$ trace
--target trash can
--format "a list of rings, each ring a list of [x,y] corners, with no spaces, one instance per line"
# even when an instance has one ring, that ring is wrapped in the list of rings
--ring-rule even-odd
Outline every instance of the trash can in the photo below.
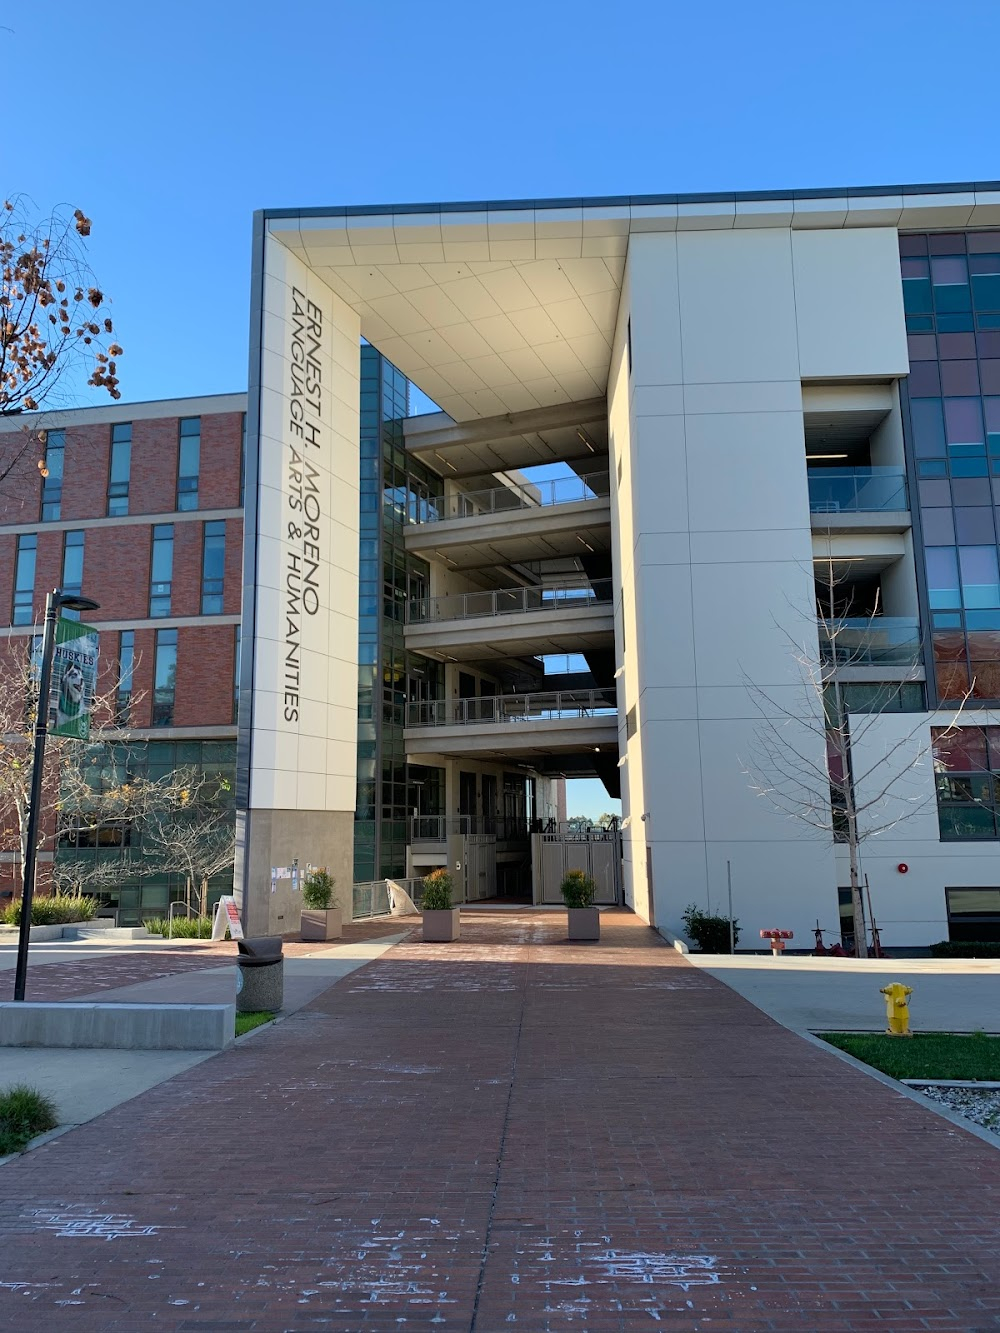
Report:
[[[278,1012],[283,1004],[283,957],[281,937],[257,937],[237,941],[238,946],[236,996],[237,1012]]]

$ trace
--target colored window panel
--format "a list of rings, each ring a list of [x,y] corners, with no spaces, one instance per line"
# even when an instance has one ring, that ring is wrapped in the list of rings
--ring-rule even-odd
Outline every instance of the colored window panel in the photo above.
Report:
[[[937,348],[937,338],[932,334],[910,334],[908,338],[908,353],[910,362],[936,361],[938,355]]]
[[[988,769],[988,752],[985,728],[974,726],[961,726],[947,729],[932,729],[932,750],[936,771],[944,772],[953,771],[966,772]]]
[[[942,363],[940,369],[941,388],[944,395],[978,395],[980,391],[979,370],[976,360],[955,360]]]
[[[994,543],[996,538],[992,507],[978,506],[956,508],[954,512],[955,526],[959,545]]]
[[[962,312],[971,310],[971,291],[968,284],[968,273],[965,255],[931,256],[930,267],[935,311],[939,313],[949,313]]]
[[[921,507],[930,507],[951,505],[951,487],[947,480],[941,481],[929,480],[918,482],[919,496]]]
[[[937,361],[921,361],[911,366],[908,384],[911,398],[939,398],[941,394],[941,375]]]
[[[940,609],[958,608],[961,604],[958,571],[957,554],[955,548],[949,547],[936,548],[928,547],[925,553],[930,607]]]
[[[1000,698],[1000,662],[973,661],[971,663],[972,689],[972,699],[993,699]]]
[[[929,546],[951,546],[955,544],[955,528],[952,508],[929,508],[921,510],[921,520],[923,531],[923,540]]]
[[[974,333],[965,333],[942,333],[938,339],[939,354],[942,361],[951,360],[966,360],[976,358],[976,341]]]
[[[961,580],[963,606],[970,608],[987,608],[1000,607],[1000,572],[997,548],[993,546],[959,546],[959,564]]]
[[[945,435],[943,411],[943,405],[940,399],[933,399],[911,401],[911,417],[914,440],[914,450],[917,458],[943,457],[945,453]]]
[[[945,430],[947,442],[951,444],[962,443],[979,443],[984,441],[983,418],[981,403],[978,397],[958,397],[944,399]]]
[[[937,663],[935,667],[939,693],[944,700],[958,700],[965,696],[970,687],[970,678],[967,665],[963,662]]]
[[[992,499],[992,491],[990,481],[982,477],[952,479],[951,487],[953,502],[959,506],[988,505]]]

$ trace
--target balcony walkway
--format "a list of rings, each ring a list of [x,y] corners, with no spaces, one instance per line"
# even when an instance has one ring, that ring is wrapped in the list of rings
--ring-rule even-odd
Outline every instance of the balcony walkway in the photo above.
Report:
[[[800,1038],[674,952],[628,912],[605,912],[601,944],[569,946],[562,912],[479,911],[464,914],[462,942],[438,946],[406,941],[326,991],[297,1014],[3,1168],[0,1219],[5,1234],[0,1324],[21,1333],[145,1333],[216,1328],[261,1333],[314,1329],[345,1333],[431,1327],[446,1333],[497,1333],[502,1329],[766,1333],[961,1333],[998,1327],[1000,1155],[992,1146]]]
[[[618,715],[612,691],[580,690],[427,701],[408,705],[404,742],[408,757],[416,753],[476,757],[540,757],[618,746]]]
[[[415,600],[409,604],[405,632],[406,648],[432,654],[444,654],[457,661],[575,653],[614,648],[613,590],[610,580],[599,580],[593,586],[579,583],[545,587],[516,587]]]

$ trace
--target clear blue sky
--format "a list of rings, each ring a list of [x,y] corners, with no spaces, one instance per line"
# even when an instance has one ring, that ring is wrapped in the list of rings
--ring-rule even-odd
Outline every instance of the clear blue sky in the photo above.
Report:
[[[171,5],[136,4],[111,10],[69,4],[6,6],[0,29],[8,120],[1,182],[7,194],[25,192],[44,208],[65,200],[93,217],[92,264],[112,301],[121,343],[121,386],[126,400],[238,390],[245,386],[251,213],[256,207],[955,181],[1000,177],[995,94],[1000,12],[998,0],[963,0],[949,7],[929,0],[768,0],[706,3],[510,0],[485,6],[466,0],[284,0],[280,3],[175,0]]]

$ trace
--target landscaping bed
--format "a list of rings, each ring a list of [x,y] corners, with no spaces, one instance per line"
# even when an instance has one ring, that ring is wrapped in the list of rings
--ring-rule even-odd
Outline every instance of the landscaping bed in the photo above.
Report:
[[[895,1079],[903,1080],[933,1100],[1000,1135],[1000,1088],[950,1087],[932,1086],[937,1081],[1000,1082],[1000,1037],[978,1032],[973,1034],[921,1033],[906,1038],[877,1034],[845,1033],[819,1033],[824,1040]]]
[[[277,1016],[271,1012],[236,1013],[236,1036],[239,1037],[256,1028],[274,1020]]]

